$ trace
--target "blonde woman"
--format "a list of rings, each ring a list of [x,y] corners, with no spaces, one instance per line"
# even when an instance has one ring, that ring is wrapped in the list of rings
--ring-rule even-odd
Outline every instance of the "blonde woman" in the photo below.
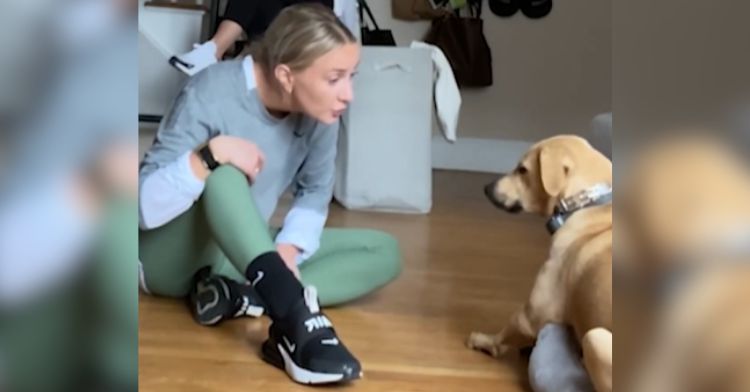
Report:
[[[142,289],[153,294],[186,298],[196,321],[209,326],[238,316],[267,314],[272,320],[268,339],[263,346],[263,358],[302,383],[327,383],[358,379],[362,366],[346,348],[319,307],[344,303],[372,292],[397,277],[402,265],[397,242],[388,234],[374,230],[324,228],[332,193],[339,118],[353,98],[352,77],[359,61],[359,47],[350,31],[323,5],[304,4],[284,8],[244,59],[217,63],[189,80],[160,126],[156,139],[146,155],[140,169],[140,258]],[[281,195],[291,185],[295,198],[280,230],[270,230],[267,225]]]

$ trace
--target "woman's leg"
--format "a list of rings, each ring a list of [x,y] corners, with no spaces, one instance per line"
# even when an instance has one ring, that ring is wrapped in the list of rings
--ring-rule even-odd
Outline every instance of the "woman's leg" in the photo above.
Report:
[[[229,260],[236,272],[235,277],[242,276],[250,263],[263,253],[276,251],[266,224],[255,205],[245,176],[232,166],[222,166],[208,177],[202,198],[192,208],[162,227],[139,233],[139,255],[143,268],[146,289],[155,294],[176,297],[182,297],[188,294],[194,274],[204,266],[216,266],[226,270],[225,261]]]
[[[249,37],[265,30],[270,22],[265,22],[261,31],[258,25],[264,10],[270,7],[281,10],[281,0],[229,0],[223,16],[222,24],[228,21],[234,23],[240,27]]]
[[[119,199],[109,203],[102,224],[91,276],[92,284],[92,307],[88,308],[90,332],[88,336],[93,341],[98,342],[93,348],[92,364],[104,378],[117,385],[137,388],[138,369],[138,295],[133,266],[138,256],[136,247],[138,238],[133,228],[137,225],[137,200]]]
[[[168,63],[191,77],[224,57],[226,52],[240,36],[244,30],[249,36],[256,34],[254,30],[262,2],[270,2],[267,0],[229,0],[224,17],[213,36],[210,40],[199,45],[195,45],[193,50],[170,58]]]
[[[240,26],[247,36],[251,41],[264,33],[272,22],[285,7],[301,3],[319,3],[325,5],[329,8],[333,9],[333,0],[229,0],[222,23],[229,21],[233,22]],[[220,49],[221,47],[217,41],[217,45]],[[231,41],[230,45],[235,41]],[[235,38],[239,36],[238,33]]]
[[[265,303],[268,314],[273,321],[269,330],[269,338],[263,345],[262,350],[265,360],[284,370],[295,380],[302,383],[323,383],[360,378],[361,365],[339,340],[329,320],[321,313],[314,290],[304,290],[276,251],[269,230],[254,204],[246,177],[233,166],[221,166],[208,177],[202,199],[196,206],[160,230],[141,233],[140,256],[145,272],[146,283],[151,285],[153,290],[167,290],[172,294],[183,294],[190,289],[190,274],[205,264],[211,237],[238,272],[252,281],[252,287]],[[197,295],[213,293],[214,300],[203,304],[196,302],[199,310],[220,302],[222,290],[215,287],[204,287],[199,284],[196,289]],[[191,255],[190,248],[197,253]]]
[[[215,58],[222,59],[227,50],[232,47],[237,40],[241,35],[243,31],[242,26],[236,22],[228,19],[221,22],[218,27],[217,31],[211,40],[215,44],[216,48]]]
[[[395,279],[402,269],[401,256],[397,240],[387,233],[376,230],[329,228],[324,230],[321,240],[321,247],[311,258],[299,266],[303,284],[317,287],[320,300],[322,306],[333,306],[354,300],[372,292]]]
[[[223,18],[211,40],[199,45],[195,45],[194,49],[189,52],[170,57],[169,63],[186,74],[191,76],[222,59],[224,55],[244,31],[250,40],[262,35],[276,16],[280,13],[283,7],[297,3],[312,2],[319,2],[333,9],[333,0],[229,0]]]

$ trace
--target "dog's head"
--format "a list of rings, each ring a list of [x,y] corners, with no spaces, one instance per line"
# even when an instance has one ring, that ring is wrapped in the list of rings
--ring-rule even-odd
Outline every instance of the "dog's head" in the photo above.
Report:
[[[531,147],[523,156],[514,171],[485,186],[485,193],[492,203],[497,207],[513,213],[522,212],[540,213],[547,216],[552,214],[555,206],[561,199],[575,194],[599,183],[612,184],[612,162],[595,149],[583,138],[570,135],[561,135],[542,140]]]

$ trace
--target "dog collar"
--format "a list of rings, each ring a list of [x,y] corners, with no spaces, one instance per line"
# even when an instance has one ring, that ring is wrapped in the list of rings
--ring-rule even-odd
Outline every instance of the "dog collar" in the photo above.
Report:
[[[555,207],[553,214],[548,221],[546,227],[550,234],[553,234],[562,227],[568,218],[574,213],[582,209],[589,207],[607,204],[612,202],[612,189],[610,185],[606,184],[598,184],[590,188],[580,192],[572,196],[563,199]]]
[[[672,293],[677,291],[696,275],[712,267],[730,267],[734,266],[745,267],[750,261],[750,228],[743,230],[738,230],[733,233],[726,235],[725,239],[719,243],[702,250],[692,250],[690,254],[683,254],[675,258],[666,265],[675,266],[660,275],[658,290],[662,297],[670,297]],[[719,265],[716,260],[724,260]]]

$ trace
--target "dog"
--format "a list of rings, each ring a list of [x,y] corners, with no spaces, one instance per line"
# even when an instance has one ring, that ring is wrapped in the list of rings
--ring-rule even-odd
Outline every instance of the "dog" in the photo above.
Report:
[[[750,296],[750,177],[745,163],[722,142],[703,136],[683,136],[651,142],[625,176],[622,191],[618,190],[618,198],[615,279],[618,284],[618,326],[622,325],[623,336],[618,333],[618,356],[623,354],[624,376],[617,379],[631,380],[622,390],[644,392],[750,391],[750,314],[747,310],[747,300]]]
[[[567,324],[572,328],[583,352],[583,362],[595,389],[600,392],[612,390],[612,169],[612,162],[580,136],[560,135],[543,140],[533,145],[524,155],[513,172],[506,175],[485,187],[485,194],[496,207],[511,213],[523,212],[540,214],[549,218],[547,228],[553,234],[549,257],[538,273],[529,298],[521,310],[512,315],[504,329],[493,335],[475,332],[469,336],[467,344],[470,348],[486,352],[495,357],[501,356],[510,349],[519,349],[533,345],[542,327],[549,323]]]

